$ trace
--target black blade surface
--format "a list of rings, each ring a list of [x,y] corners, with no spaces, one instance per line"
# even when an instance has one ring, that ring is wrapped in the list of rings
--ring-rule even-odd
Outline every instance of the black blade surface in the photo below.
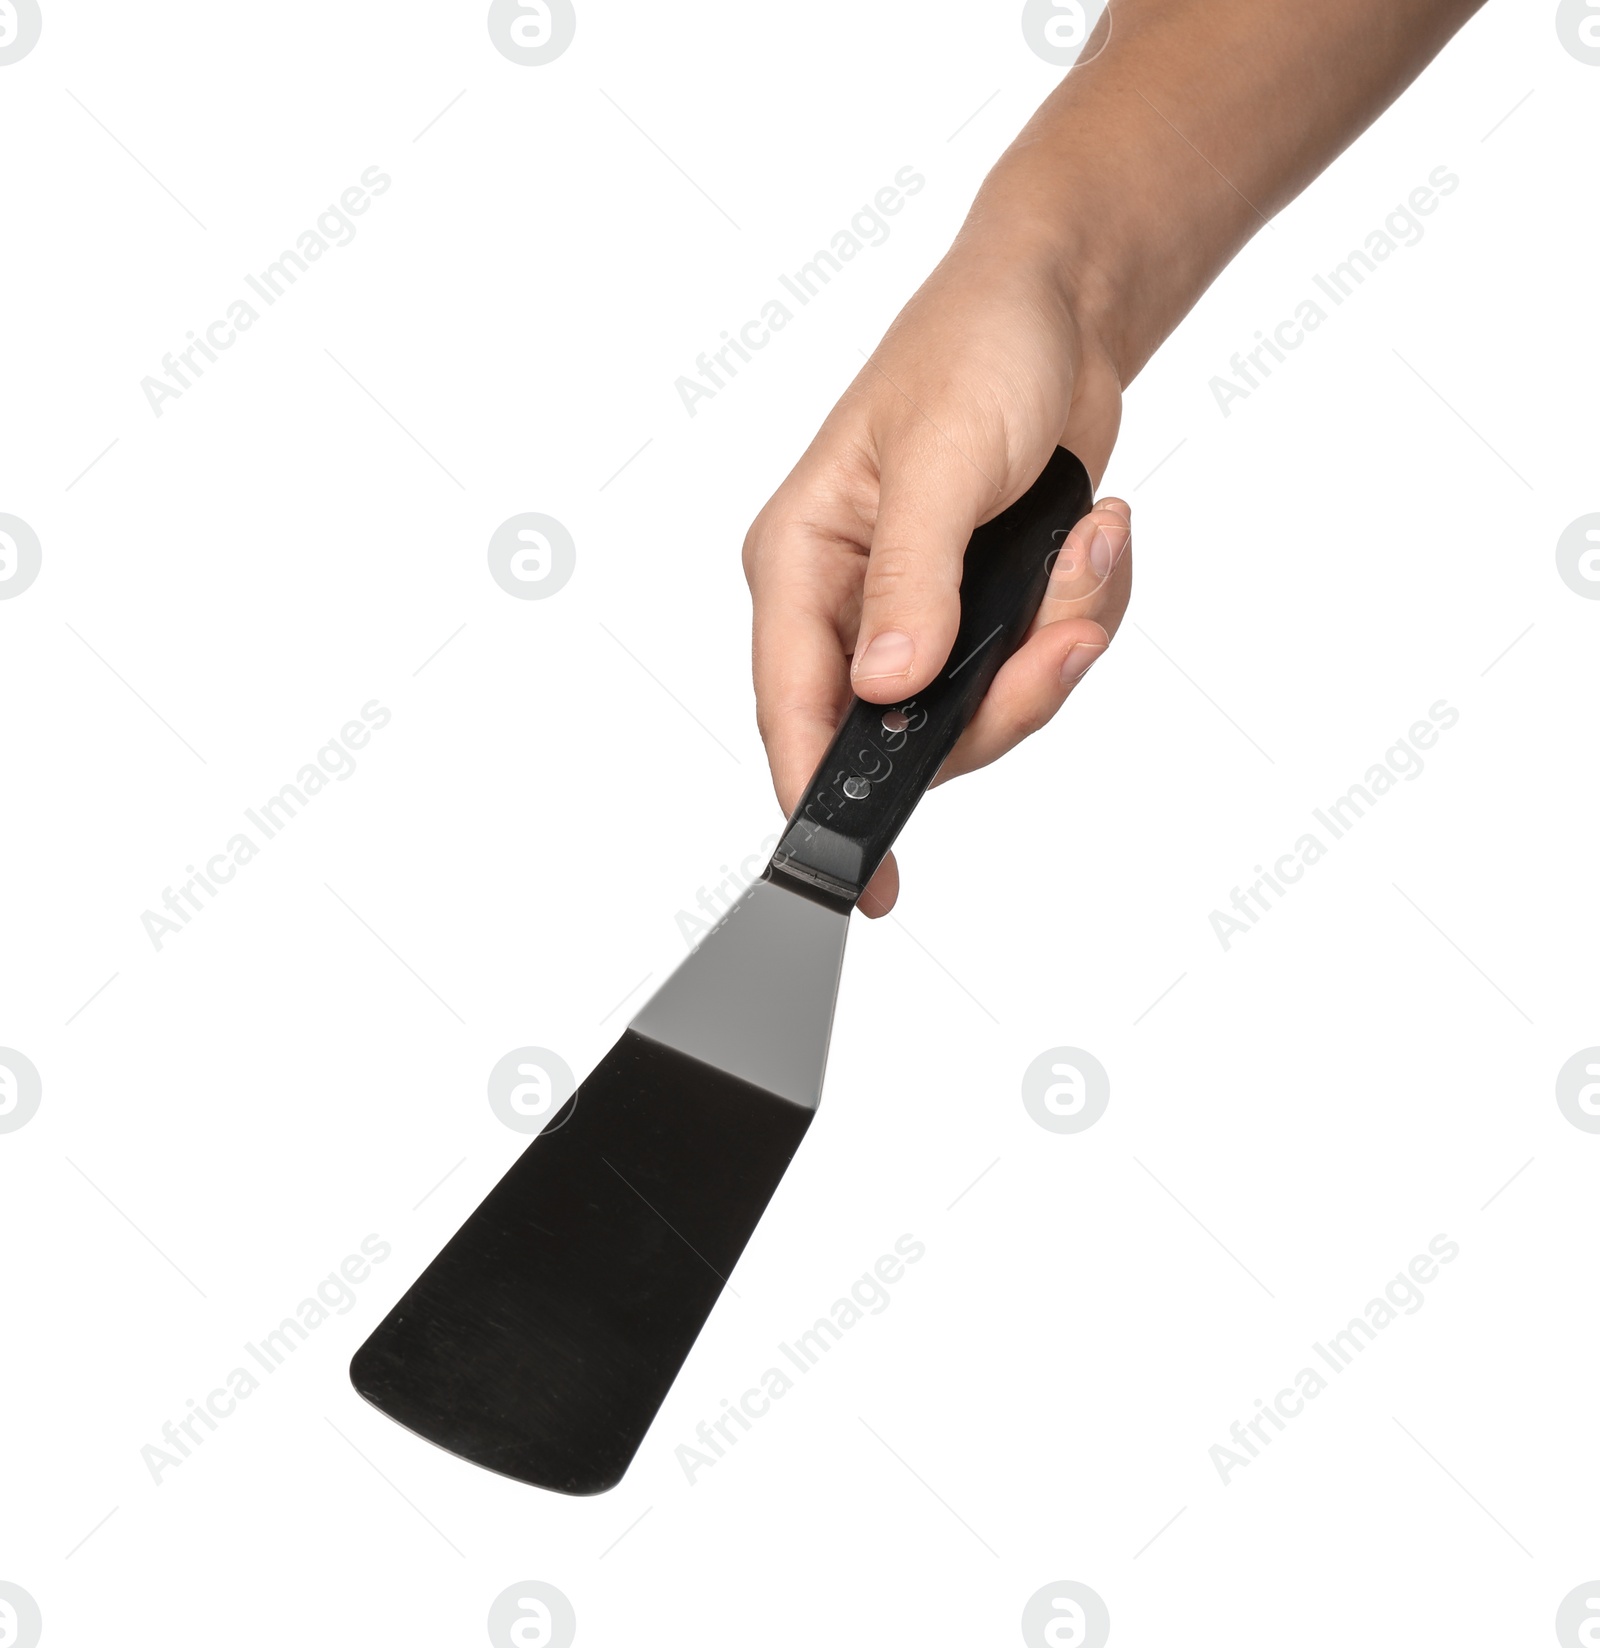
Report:
[[[579,1495],[615,1486],[632,1458],[806,1131],[814,1112],[630,1029],[531,1145],[357,1354],[350,1370],[357,1392],[398,1422],[460,1456],[519,1481]]]

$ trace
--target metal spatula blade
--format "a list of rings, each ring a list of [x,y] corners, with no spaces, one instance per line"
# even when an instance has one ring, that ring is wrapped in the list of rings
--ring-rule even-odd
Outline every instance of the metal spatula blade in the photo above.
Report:
[[[804,1135],[819,1100],[849,914],[766,880],[749,888],[633,1020],[622,1037],[357,1354],[350,1371],[357,1391],[389,1416],[458,1455],[519,1481],[575,1494],[600,1492],[620,1480]]]
[[[358,1352],[350,1369],[357,1391],[392,1418],[460,1456],[520,1481],[570,1493],[597,1493],[620,1480],[801,1141],[820,1097],[849,913],[1039,608],[1059,540],[1090,508],[1089,478],[1077,458],[1058,448],[1033,488],[972,536],[963,569],[960,627],[944,673],[914,698],[889,707],[854,700],[766,870],[632,1021],[623,1036]]]

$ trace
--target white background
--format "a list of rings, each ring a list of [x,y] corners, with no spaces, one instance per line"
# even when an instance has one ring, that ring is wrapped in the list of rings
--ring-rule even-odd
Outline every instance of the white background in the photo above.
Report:
[[[42,1072],[40,1112],[0,1141],[1,1575],[39,1601],[48,1643],[480,1642],[492,1598],[528,1578],[564,1591],[584,1643],[1010,1642],[1035,1590],[1071,1578],[1106,1599],[1116,1643],[1544,1643],[1562,1596],[1596,1576],[1593,1286],[1600,1142],[1557,1109],[1555,1072],[1597,1041],[1594,714],[1599,609],[1556,575],[1557,536],[1596,509],[1593,159],[1600,72],[1562,50],[1549,0],[1494,0],[1396,107],[1240,257],[1133,388],[1107,488],[1134,500],[1138,588],[1124,633],[1058,722],[999,767],[931,796],[903,839],[899,919],[854,927],[820,1117],[622,1486],[588,1501],[518,1487],[420,1443],[353,1396],[348,1356],[523,1147],[488,1109],[487,1072],[512,1047],[549,1046],[583,1074],[685,948],[675,916],[777,828],[749,688],[742,531],[952,233],[986,168],[1055,80],[1006,7],[581,5],[576,44],[548,67],[518,67],[492,49],[481,8],[46,4],[41,44],[0,74],[1,504],[40,536],[41,575],[0,613],[4,801],[0,1037]],[[928,186],[732,385],[688,418],[673,384],[907,164]],[[872,1316],[692,1486],[673,1454],[907,1231],[928,1248]],[[1461,187],[1269,382],[1223,417],[1207,384],[1443,164]],[[139,385],[374,164],[393,188],[204,378],[155,417]],[[157,1487],[140,1454],[373,1232],[394,1248],[357,1296]],[[1401,1319],[1226,1487],[1208,1454],[1441,1232],[1462,1250]],[[372,698],[393,714],[359,759],[159,952],[140,921]],[[1207,920],[1443,698],[1460,722],[1284,900],[1225,953]],[[577,542],[576,575],[551,600],[512,600],[487,575],[488,535],[517,511],[555,515]],[[1045,1132],[1022,1107],[1021,1072],[1060,1045],[1088,1048],[1111,1073],[1110,1109],[1085,1133]]]

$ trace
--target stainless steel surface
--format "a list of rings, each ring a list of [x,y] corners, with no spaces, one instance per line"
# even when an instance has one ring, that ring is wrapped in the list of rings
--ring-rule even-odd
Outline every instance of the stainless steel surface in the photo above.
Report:
[[[849,917],[765,880],[753,884],[637,1014],[630,1027],[636,1032],[810,1110],[819,1103]]]

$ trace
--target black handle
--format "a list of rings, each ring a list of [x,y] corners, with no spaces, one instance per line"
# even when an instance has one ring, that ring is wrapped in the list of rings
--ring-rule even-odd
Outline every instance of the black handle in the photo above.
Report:
[[[972,535],[963,563],[960,628],[945,667],[928,688],[897,705],[878,705],[855,698],[789,824],[765,874],[828,904],[853,906],[977,709],[1002,664],[1018,648],[1043,598],[1053,560],[1067,532],[1091,509],[1091,482],[1079,459],[1058,447],[1040,477],[1022,497]]]

